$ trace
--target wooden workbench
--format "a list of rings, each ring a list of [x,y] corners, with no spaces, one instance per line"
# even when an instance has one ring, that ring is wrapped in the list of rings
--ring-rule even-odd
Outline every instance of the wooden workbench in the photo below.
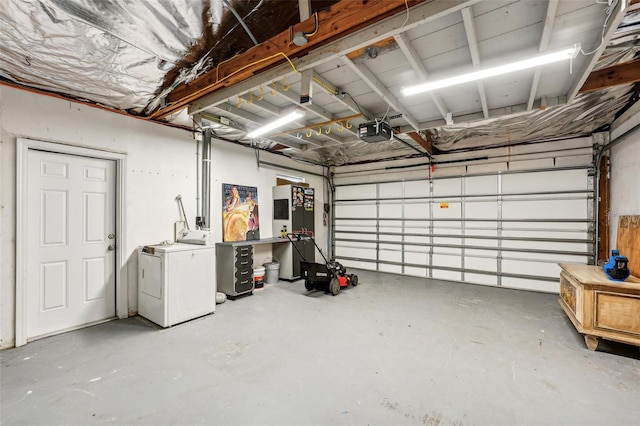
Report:
[[[562,263],[558,265],[562,268],[560,279],[560,304],[578,331],[584,335],[587,347],[592,351],[597,348],[599,338],[640,346],[640,280],[632,275],[624,282],[611,281],[604,273],[601,267],[588,265]]]

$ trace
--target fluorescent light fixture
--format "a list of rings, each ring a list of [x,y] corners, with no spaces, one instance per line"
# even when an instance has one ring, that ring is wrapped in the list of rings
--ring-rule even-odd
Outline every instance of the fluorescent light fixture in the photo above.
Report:
[[[545,54],[499,66],[489,68],[440,80],[425,83],[414,86],[403,88],[401,91],[404,96],[408,96],[416,94],[470,82],[514,72],[574,58],[580,49],[580,45],[578,44],[570,48],[555,52]]]
[[[296,110],[263,126],[258,129],[253,131],[246,135],[249,138],[255,138],[282,126],[304,116],[303,112],[299,110]]]

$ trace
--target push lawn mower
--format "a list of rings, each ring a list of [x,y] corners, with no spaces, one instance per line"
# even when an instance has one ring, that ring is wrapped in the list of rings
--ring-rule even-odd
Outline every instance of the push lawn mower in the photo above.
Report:
[[[354,274],[347,274],[346,269],[342,264],[334,260],[329,261],[316,243],[311,233],[305,232],[299,233],[290,233],[286,236],[291,242],[293,246],[303,260],[300,263],[301,274],[305,281],[305,289],[309,291],[316,289],[328,290],[334,296],[340,292],[340,289],[350,285],[357,286],[358,282],[358,277]],[[308,262],[297,247],[293,242],[303,240],[311,240],[315,247],[321,255],[325,262],[324,264],[318,263]]]

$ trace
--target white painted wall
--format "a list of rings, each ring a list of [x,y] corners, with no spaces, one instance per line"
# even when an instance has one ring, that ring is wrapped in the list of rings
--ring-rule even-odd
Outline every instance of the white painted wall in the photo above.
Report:
[[[611,171],[610,191],[611,195],[610,204],[610,247],[615,249],[617,240],[618,218],[622,215],[640,215],[640,126],[640,112],[636,112],[635,116],[631,117],[622,124],[613,127],[612,136],[616,136],[621,132],[617,130],[624,128],[626,132],[618,137],[610,155]],[[629,123],[635,124],[635,130]]]
[[[130,313],[137,312],[137,247],[173,239],[173,223],[181,218],[175,196],[181,193],[189,221],[193,224],[196,210],[196,145],[189,131],[167,127],[85,105],[25,91],[6,86],[0,87],[0,349],[14,346],[15,324],[16,154],[16,138],[20,137],[125,153],[127,157],[126,184],[127,237],[119,242],[119,248],[127,253],[128,303]],[[253,150],[241,146],[214,140],[212,152],[212,227],[217,241],[221,241],[221,183],[234,183],[257,186],[260,205],[262,238],[272,236],[270,223],[271,209],[271,187],[276,183],[276,174],[301,175],[317,190],[316,202],[319,207],[324,201],[323,181],[321,177],[267,167],[258,168]],[[311,172],[322,173],[321,168],[298,163],[277,155],[262,153],[261,158],[267,161]],[[322,208],[316,208],[317,240],[321,247],[326,247],[327,228],[322,226]],[[270,254],[270,246],[263,246],[256,252],[256,261],[263,262]]]

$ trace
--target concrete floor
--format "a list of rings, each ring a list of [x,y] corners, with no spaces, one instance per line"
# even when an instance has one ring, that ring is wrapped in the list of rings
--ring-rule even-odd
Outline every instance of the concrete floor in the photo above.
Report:
[[[116,423],[162,425],[212,424],[219,425],[522,425],[637,425],[640,412],[640,360],[638,348],[619,344],[602,344],[597,352],[588,351],[557,303],[557,296],[358,271],[361,284],[334,297],[320,292],[305,292],[302,282],[268,285],[251,296],[219,305],[215,314],[162,331],[138,316],[36,341],[23,347],[1,352],[1,422],[8,425]]]

